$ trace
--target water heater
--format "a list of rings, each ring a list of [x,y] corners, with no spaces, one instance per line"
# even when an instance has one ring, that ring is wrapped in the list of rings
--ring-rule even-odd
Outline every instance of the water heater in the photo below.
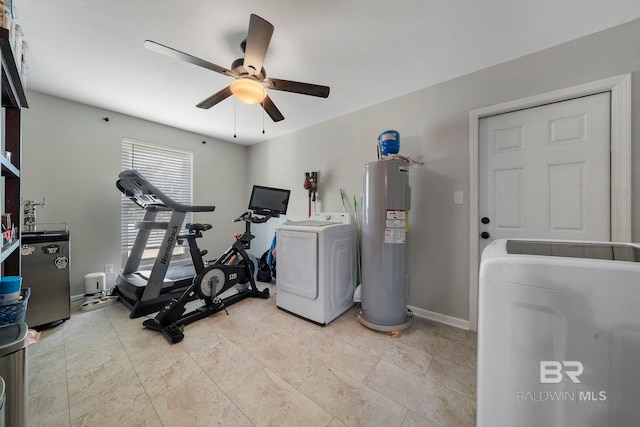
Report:
[[[403,329],[409,320],[407,307],[408,289],[407,256],[408,215],[410,207],[411,193],[409,185],[409,164],[405,161],[396,158],[384,159],[364,165],[363,217],[362,222],[362,310],[360,319],[363,324],[373,329],[386,330]]]

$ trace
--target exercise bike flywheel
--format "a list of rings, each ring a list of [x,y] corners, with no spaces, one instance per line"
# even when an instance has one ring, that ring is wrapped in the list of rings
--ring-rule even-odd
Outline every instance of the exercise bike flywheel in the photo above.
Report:
[[[197,276],[196,280],[199,280],[199,286],[197,287],[200,298],[211,298],[216,296],[222,289],[225,283],[225,274],[222,270],[215,268],[203,271],[200,275]]]

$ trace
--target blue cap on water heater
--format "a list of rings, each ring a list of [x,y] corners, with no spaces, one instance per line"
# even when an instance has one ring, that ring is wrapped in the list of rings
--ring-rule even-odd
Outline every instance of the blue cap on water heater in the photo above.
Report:
[[[400,146],[400,136],[398,131],[392,130],[388,130],[381,133],[378,138],[378,143],[380,147],[381,153],[384,157],[390,154],[398,154]]]

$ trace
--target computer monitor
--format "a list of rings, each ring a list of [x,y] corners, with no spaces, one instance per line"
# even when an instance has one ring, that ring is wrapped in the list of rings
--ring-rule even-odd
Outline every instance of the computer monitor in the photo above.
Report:
[[[286,214],[290,194],[290,190],[254,185],[249,203],[248,209],[253,210],[256,214],[263,215],[267,215],[275,217]]]

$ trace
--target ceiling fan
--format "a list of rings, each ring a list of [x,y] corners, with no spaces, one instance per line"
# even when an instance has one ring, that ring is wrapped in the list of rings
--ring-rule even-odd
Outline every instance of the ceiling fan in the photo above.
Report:
[[[200,108],[208,109],[232,95],[236,96],[239,101],[249,104],[260,104],[275,123],[285,118],[268,95],[266,89],[276,90],[327,98],[329,94],[330,88],[325,86],[272,78],[268,78],[262,65],[271,39],[274,28],[272,24],[255,14],[251,14],[247,38],[241,45],[245,57],[234,60],[230,69],[225,68],[169,47],[150,40],[144,41],[144,47],[152,51],[166,55],[231,77],[235,79],[230,85],[212,95],[195,106]]]

